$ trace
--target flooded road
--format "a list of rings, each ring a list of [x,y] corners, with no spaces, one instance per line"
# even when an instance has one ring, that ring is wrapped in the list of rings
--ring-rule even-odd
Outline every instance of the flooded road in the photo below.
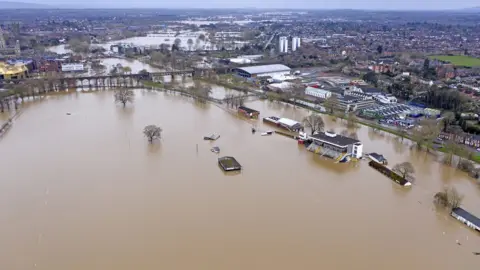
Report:
[[[82,93],[51,97],[27,106],[10,131],[0,142],[0,160],[2,175],[0,182],[0,269],[18,270],[33,269],[45,270],[218,269],[434,269],[438,270],[465,269],[479,269],[480,257],[471,255],[473,251],[480,251],[480,237],[455,220],[433,210],[430,198],[445,184],[452,184],[465,195],[464,207],[479,216],[480,190],[471,179],[439,164],[426,154],[413,152],[391,137],[361,127],[357,133],[367,152],[375,151],[384,154],[391,164],[411,160],[417,172],[417,185],[406,191],[369,167],[367,163],[336,164],[306,151],[294,141],[285,137],[252,135],[249,128],[255,123],[262,130],[270,129],[259,121],[250,122],[240,119],[211,104],[197,105],[187,98],[154,92],[137,91],[135,103],[124,108],[114,104],[112,92]],[[299,120],[307,113],[303,110],[265,101],[258,101],[247,105],[260,111],[262,116],[277,115]],[[245,168],[239,175],[226,175],[217,167],[216,155],[209,151],[213,145],[221,147],[221,155],[233,155]],[[158,124],[164,129],[162,141],[149,146],[141,131],[147,124]],[[218,133],[222,137],[214,143],[203,141],[203,136]],[[342,131],[343,125],[326,118],[327,127]]]

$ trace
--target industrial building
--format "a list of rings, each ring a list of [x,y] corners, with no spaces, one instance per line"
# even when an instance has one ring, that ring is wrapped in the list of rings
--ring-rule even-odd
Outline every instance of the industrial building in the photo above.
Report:
[[[336,108],[347,111],[354,111],[364,109],[372,106],[376,103],[375,102],[371,97],[359,97],[347,95],[343,95],[345,96],[339,96],[336,101],[335,106]]]
[[[237,75],[246,78],[269,77],[281,76],[285,76],[290,75],[291,71],[292,70],[288,67],[284,65],[280,64],[273,64],[271,65],[265,65],[253,66],[237,68],[233,70]]]
[[[390,117],[405,114],[403,115],[408,115],[414,111],[412,107],[407,105],[401,104],[390,104],[386,105],[379,105],[370,107],[365,109],[361,112],[364,116],[372,118],[386,118]]]
[[[284,36],[280,36],[279,39],[279,47],[278,51],[281,53],[288,53],[288,37]]]
[[[299,47],[300,49],[301,43],[301,39],[298,37],[293,37],[292,40],[292,51],[296,51]]]
[[[331,97],[332,94],[333,93],[327,90],[309,86],[305,89],[305,95],[323,99],[327,99],[327,98]]]

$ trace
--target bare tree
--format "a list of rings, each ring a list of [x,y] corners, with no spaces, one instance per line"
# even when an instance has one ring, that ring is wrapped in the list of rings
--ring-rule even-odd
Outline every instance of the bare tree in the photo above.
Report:
[[[189,50],[192,50],[192,47],[194,43],[192,39],[190,37],[187,41],[187,44],[189,48]]]
[[[443,131],[447,131],[448,127],[455,122],[455,114],[452,112],[446,112],[443,116],[442,122],[444,126],[443,127]]]
[[[457,165],[457,168],[462,171],[469,173],[471,173],[474,169],[475,168],[473,162],[469,160],[462,158],[461,157]]]
[[[132,90],[126,89],[119,89],[121,90],[116,90],[115,93],[114,98],[115,96],[115,101],[118,103],[122,103],[124,107],[126,106],[127,102],[133,103],[134,99],[134,93]]]
[[[233,100],[235,96],[236,95],[230,94],[226,94],[224,100],[224,101],[227,106],[228,107],[233,106]]]
[[[357,127],[357,119],[356,115],[352,112],[350,112],[347,117],[347,126],[348,128],[352,128]]]
[[[447,208],[451,210],[460,206],[462,202],[463,198],[463,194],[462,196],[454,187],[444,187],[444,188],[441,192],[437,192],[434,196],[434,203],[439,206]]]
[[[174,40],[174,45],[178,48],[176,49],[180,49],[181,41],[181,39],[177,38]]]
[[[197,80],[194,80],[194,85],[190,87],[187,89],[190,94],[197,100],[201,102],[205,103],[208,98],[210,93],[211,93],[212,87],[208,84],[204,84]]]
[[[153,125],[146,125],[143,131],[144,134],[148,139],[150,143],[157,139],[161,139],[161,134],[163,130],[159,126]]]
[[[413,130],[412,134],[412,138],[416,143],[417,147],[420,149],[425,146],[428,149],[436,138],[437,138],[440,132],[440,128],[435,120],[423,120],[422,122],[421,120],[419,127]]]
[[[195,42],[195,49],[198,50],[202,47],[200,45],[202,41],[198,38],[197,38]]]
[[[333,94],[325,100],[323,104],[323,105],[327,111],[328,110],[330,114],[333,114],[334,110],[338,103],[338,98],[336,94]]]
[[[397,164],[394,166],[392,170],[397,173],[405,180],[413,181],[414,180],[414,176],[415,170],[413,166],[410,162],[402,162],[404,163]]]
[[[311,113],[313,114],[311,114],[303,119],[304,126],[311,129],[311,133],[312,135],[321,131],[323,131],[325,124],[322,117],[320,115]]]
[[[354,130],[352,133],[351,131],[348,135],[348,137],[352,138],[353,139],[358,139],[358,135]]]
[[[246,100],[246,96],[245,95],[241,95],[239,96],[235,96],[232,100],[232,107],[239,108],[237,107],[243,106]]]
[[[92,70],[94,70],[96,74],[100,74],[106,70],[106,66],[100,63],[100,61],[93,61],[91,65]]]
[[[298,99],[302,97],[304,95],[305,87],[301,82],[297,81],[286,91],[289,91],[290,93],[290,98],[293,99],[294,107],[296,104]]]
[[[132,72],[132,71],[131,67],[127,66],[123,66],[125,67],[122,67],[124,73],[129,74]]]
[[[90,40],[87,38],[73,38],[68,41],[67,47],[74,52],[79,54],[84,53],[84,54],[89,52],[90,48]]]
[[[404,128],[400,127],[398,130],[398,134],[397,138],[399,138],[403,143],[404,138],[408,136],[408,131]]]
[[[347,129],[345,129],[340,132],[340,135],[354,139],[358,139],[358,136],[356,132],[351,132]]]
[[[139,71],[138,74],[144,75],[148,75],[150,73],[145,69],[143,69]]]

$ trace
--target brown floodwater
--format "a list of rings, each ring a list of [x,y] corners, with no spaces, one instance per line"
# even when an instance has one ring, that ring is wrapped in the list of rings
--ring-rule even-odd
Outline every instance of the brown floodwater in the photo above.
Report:
[[[440,164],[427,154],[409,150],[407,145],[389,136],[362,127],[356,131],[367,152],[375,151],[385,155],[391,164],[411,160],[417,172],[417,184],[410,190],[403,189],[368,166],[367,162],[336,164],[306,151],[293,140],[277,135],[264,137],[250,133],[251,122],[239,119],[212,104],[199,105],[184,97],[138,90],[134,104],[123,108],[113,102],[112,92],[83,93],[55,96],[26,105],[10,131],[0,140],[0,269],[16,270],[37,269],[41,270],[222,269],[407,269],[466,270],[480,268],[480,256],[474,256],[471,252],[480,252],[480,236],[443,213],[435,211],[431,201],[433,194],[447,184],[452,184],[465,195],[464,208],[480,216],[480,189],[465,175]],[[308,112],[280,104],[258,101],[247,105],[260,111],[262,116],[277,115],[299,120]],[[227,176],[218,167],[215,154],[209,151],[213,145],[221,147],[221,155],[233,155],[245,167],[241,174]],[[150,146],[142,133],[143,126],[155,123],[163,128],[163,140]],[[325,119],[328,127],[341,132],[344,124]],[[203,136],[218,133],[222,137],[215,143],[204,141]],[[259,129],[270,129],[259,121],[254,121]]]

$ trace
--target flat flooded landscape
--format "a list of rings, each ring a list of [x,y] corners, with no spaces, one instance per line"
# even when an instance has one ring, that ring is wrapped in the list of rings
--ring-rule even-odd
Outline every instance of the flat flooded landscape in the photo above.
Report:
[[[23,105],[23,112],[0,142],[0,160],[2,175],[0,182],[0,269],[19,270],[33,269],[50,270],[213,269],[403,269],[479,269],[480,257],[471,253],[480,251],[480,236],[461,223],[434,208],[431,198],[447,184],[455,186],[465,197],[463,204],[466,209],[479,216],[480,190],[469,176],[437,163],[428,153],[410,150],[407,141],[401,142],[390,135],[377,132],[365,127],[358,128],[357,134],[364,147],[364,153],[377,152],[386,156],[391,165],[406,161],[412,162],[416,171],[416,184],[410,189],[402,188],[369,166],[366,161],[338,164],[307,151],[294,140],[278,135],[269,136],[251,135],[252,124],[262,131],[272,129],[258,120],[241,119],[212,104],[197,104],[188,98],[161,92],[137,90],[134,104],[128,104],[126,108],[114,103],[113,91],[106,91],[50,96],[41,101]],[[261,112],[261,117],[280,116],[300,121],[308,112],[302,109],[266,101],[256,101],[246,105]],[[239,175],[224,174],[217,164],[217,155],[209,151],[212,146],[220,146],[220,156],[234,156],[244,167]],[[149,144],[141,131],[148,124],[158,124],[163,130],[161,141]],[[326,129],[345,130],[344,124],[324,116]],[[214,133],[222,136],[215,142],[204,141],[203,137]]]

